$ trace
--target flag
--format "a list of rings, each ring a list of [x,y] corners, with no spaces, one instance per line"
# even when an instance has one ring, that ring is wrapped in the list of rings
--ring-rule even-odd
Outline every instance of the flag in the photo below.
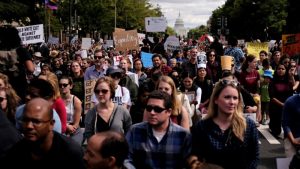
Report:
[[[45,2],[46,6],[52,10],[57,10],[58,8],[58,6],[59,0],[45,0]]]

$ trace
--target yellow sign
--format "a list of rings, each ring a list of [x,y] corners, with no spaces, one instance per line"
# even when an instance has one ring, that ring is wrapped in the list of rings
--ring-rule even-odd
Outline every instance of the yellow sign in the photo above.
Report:
[[[262,43],[254,42],[247,42],[247,46],[248,54],[252,54],[253,55],[258,59],[259,59],[259,52],[263,50],[268,51],[266,52],[270,51],[268,49],[268,43],[266,42]]]

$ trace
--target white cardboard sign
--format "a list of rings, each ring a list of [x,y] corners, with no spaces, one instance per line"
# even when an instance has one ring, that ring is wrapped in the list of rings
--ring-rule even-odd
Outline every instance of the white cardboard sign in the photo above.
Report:
[[[44,35],[43,24],[39,24],[37,25],[33,25],[21,27],[17,27],[18,32],[19,30],[19,35],[23,44],[32,44],[42,42],[44,42]]]
[[[162,17],[146,17],[145,20],[145,24],[146,32],[165,32],[165,31],[167,27],[167,23],[166,18]]]

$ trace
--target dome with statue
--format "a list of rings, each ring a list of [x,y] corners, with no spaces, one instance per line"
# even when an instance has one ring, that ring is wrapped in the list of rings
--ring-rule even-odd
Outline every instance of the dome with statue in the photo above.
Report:
[[[174,29],[176,33],[176,35],[181,37],[184,38],[182,37],[187,37],[187,30],[184,26],[184,22],[182,18],[181,19],[181,15],[179,11],[179,15],[175,22]]]

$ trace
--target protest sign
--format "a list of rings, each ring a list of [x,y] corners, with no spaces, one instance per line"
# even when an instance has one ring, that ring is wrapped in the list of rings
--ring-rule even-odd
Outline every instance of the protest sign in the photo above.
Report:
[[[145,26],[146,32],[165,32],[165,31],[167,27],[167,22],[165,17],[146,17],[145,20]]]
[[[169,36],[166,40],[164,44],[164,48],[167,50],[174,51],[174,50],[178,50],[180,49],[180,45],[179,38],[178,38],[175,36]]]
[[[121,55],[117,55],[119,56],[114,56],[113,59],[113,64],[114,66],[118,66],[120,63],[120,62],[123,58],[123,56]]]
[[[282,53],[287,54],[288,54],[288,56],[292,57],[298,54],[300,54],[300,33],[296,34],[292,34],[282,35]]]
[[[151,53],[141,52],[141,59],[145,68],[149,68],[153,66],[152,61],[152,55],[154,54]]]
[[[103,46],[106,50],[110,47],[113,47],[114,45],[114,41],[112,40],[104,40],[104,42]]]
[[[52,36],[48,38],[48,44],[54,44],[58,45],[59,43],[59,38],[57,37],[52,37]]]
[[[94,105],[94,103],[92,101],[92,96],[94,92],[93,91],[97,79],[92,79],[94,80],[88,80],[84,82],[85,88],[85,98],[84,113],[86,114],[88,110],[90,110]]]
[[[268,46],[269,46],[268,42],[261,43],[257,42],[247,42],[247,46],[248,54],[252,54],[253,55],[259,60],[259,52],[263,50],[268,51]]]
[[[139,43],[141,45],[144,43],[142,42],[145,38],[145,34],[141,33],[138,33]]]
[[[114,32],[122,32],[126,30],[121,28],[120,28],[116,28],[115,27]]]
[[[82,38],[82,42],[81,49],[90,49],[92,43],[90,42],[92,42],[91,39],[92,38]]]
[[[17,27],[18,32],[19,30],[19,35],[23,44],[32,44],[42,42],[44,42],[44,35],[43,24],[38,24],[40,25],[33,25],[22,27]]]
[[[139,48],[139,41],[138,37],[137,30],[131,30],[129,31],[114,32],[113,34],[113,37],[115,45],[116,50],[119,51],[123,51],[127,50],[134,49],[138,50]]]

